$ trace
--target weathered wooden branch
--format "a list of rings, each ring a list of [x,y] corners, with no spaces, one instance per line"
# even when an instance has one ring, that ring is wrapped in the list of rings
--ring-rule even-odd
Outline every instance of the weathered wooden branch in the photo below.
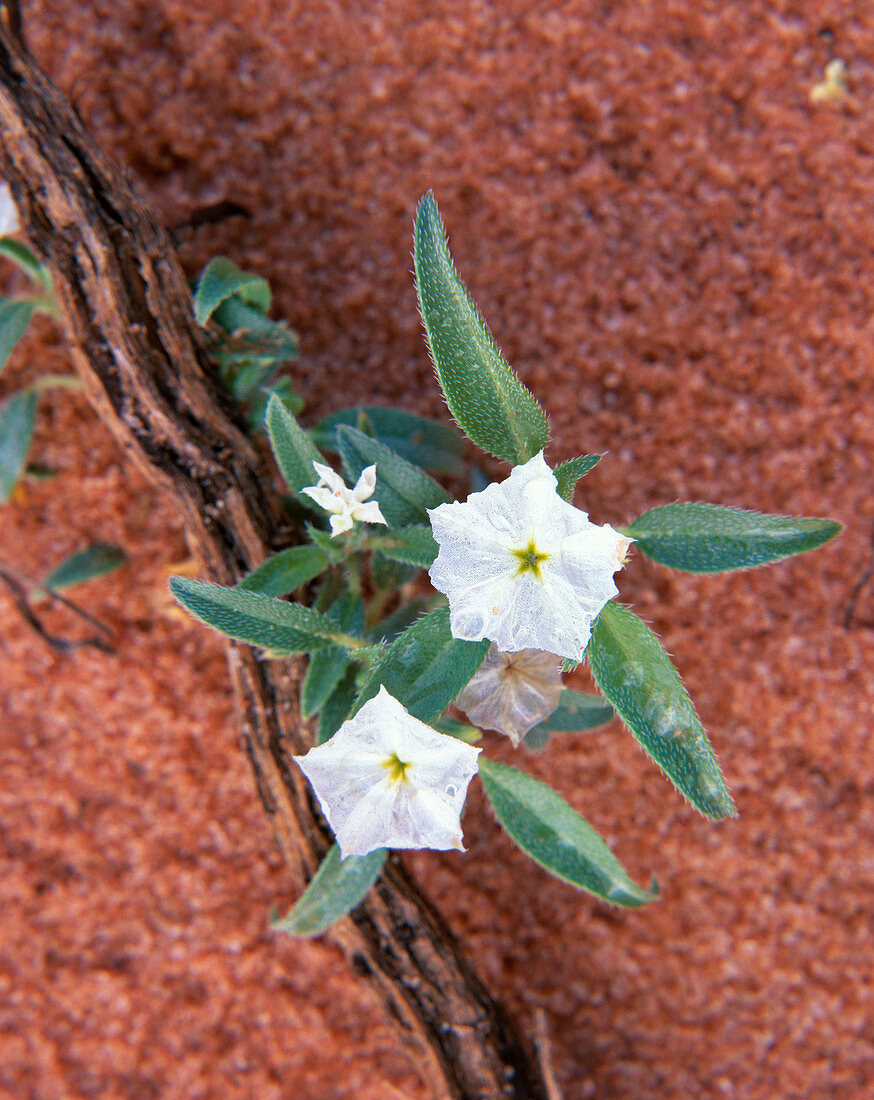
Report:
[[[0,172],[10,185],[30,239],[51,268],[74,361],[93,405],[127,455],[153,479],[171,491],[182,512],[189,540],[215,582],[233,583],[289,538],[276,497],[252,447],[215,384],[201,334],[193,320],[190,294],[171,242],[127,181],[91,139],[77,115],[24,50],[0,6]],[[378,994],[415,1058],[423,1078],[440,1098],[546,1100],[544,1079],[502,1012],[483,987],[439,914],[419,890],[395,856],[364,903],[333,933],[356,969]],[[265,661],[249,647],[229,644],[229,661],[239,709],[243,742],[262,803],[299,885],[311,876],[328,847],[329,836],[291,754],[305,750],[309,738],[296,706],[300,671],[294,662]]]

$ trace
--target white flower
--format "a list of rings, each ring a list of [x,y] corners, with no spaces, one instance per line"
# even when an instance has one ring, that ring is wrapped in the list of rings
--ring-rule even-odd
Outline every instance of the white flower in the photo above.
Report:
[[[311,749],[305,756],[295,758],[309,780],[340,847],[342,857],[365,854],[378,848],[422,848],[463,850],[460,817],[469,782],[477,770],[478,749],[435,730],[413,717],[383,686],[327,743]]]
[[[513,470],[508,479],[471,495],[465,503],[447,503],[429,511],[433,533],[440,548],[429,574],[436,588],[448,596],[452,635],[463,640],[491,639],[501,651],[515,652],[530,647],[580,661],[590,638],[592,624],[608,600],[618,593],[612,575],[622,567],[631,541],[607,525],[592,525],[586,514],[559,498],[557,482],[541,453]]]
[[[19,215],[8,186],[5,182],[0,181],[0,238],[16,233],[20,227]]]
[[[478,727],[495,730],[508,736],[517,747],[526,733],[556,709],[563,687],[559,658],[553,654],[531,649],[502,654],[493,643],[477,672],[456,699],[457,705]]]
[[[331,531],[333,537],[350,530],[355,522],[387,524],[376,501],[364,503],[374,492],[376,481],[376,465],[370,465],[363,470],[354,488],[350,490],[339,475],[330,468],[317,462],[312,463],[320,479],[317,485],[300,490],[310,497],[321,507],[331,514]]]

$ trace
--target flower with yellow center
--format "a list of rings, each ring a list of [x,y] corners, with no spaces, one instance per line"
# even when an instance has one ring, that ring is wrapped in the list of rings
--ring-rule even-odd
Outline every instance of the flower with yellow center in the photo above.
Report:
[[[477,768],[478,749],[435,730],[415,718],[382,686],[376,696],[364,704],[355,716],[343,724],[330,740],[296,759],[311,784],[340,847],[342,857],[366,854],[378,848],[422,848],[463,850],[460,817],[469,783]]]
[[[452,636],[466,640],[490,639],[502,653],[534,648],[580,662],[590,637],[592,625],[606,602],[618,593],[612,575],[623,566],[631,541],[608,525],[598,526],[558,495],[556,479],[541,453],[514,469],[506,480],[471,495],[466,502],[444,504],[428,511],[439,552],[429,572],[435,587],[449,598]]]
[[[478,671],[456,699],[456,705],[465,712],[472,723],[482,728],[495,730],[508,736],[514,745],[518,746],[528,731],[556,710],[563,687],[559,658],[553,654],[531,649],[502,654],[493,643]]]

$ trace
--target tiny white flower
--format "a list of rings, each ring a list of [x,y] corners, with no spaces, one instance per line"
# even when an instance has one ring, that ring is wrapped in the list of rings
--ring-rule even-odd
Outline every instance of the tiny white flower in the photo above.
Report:
[[[422,848],[463,850],[460,817],[469,783],[476,771],[479,749],[437,731],[412,716],[383,686],[352,719],[345,722],[330,740],[296,759],[311,784],[340,847],[342,857],[366,854],[378,848]]]
[[[502,654],[493,643],[477,672],[456,699],[457,705],[476,726],[506,734],[515,746],[519,745],[526,733],[556,709],[563,687],[559,658],[553,654],[531,649]]]
[[[20,227],[19,215],[8,185],[0,180],[0,237],[8,236],[17,232]]]
[[[428,511],[439,552],[429,572],[434,586],[448,597],[452,635],[460,640],[492,640],[502,652],[516,652],[530,647],[580,661],[590,638],[592,624],[608,600],[618,593],[612,575],[622,567],[631,541],[610,527],[592,524],[585,513],[562,500],[557,491],[557,482],[541,453],[513,470],[508,479],[471,495],[465,503],[453,502]]]
[[[354,522],[387,524],[376,501],[365,503],[374,492],[376,481],[376,465],[370,465],[363,470],[354,488],[349,489],[340,476],[329,467],[314,461],[313,465],[320,478],[316,486],[302,488],[302,492],[310,497],[321,507],[331,514],[331,538],[352,529]]]

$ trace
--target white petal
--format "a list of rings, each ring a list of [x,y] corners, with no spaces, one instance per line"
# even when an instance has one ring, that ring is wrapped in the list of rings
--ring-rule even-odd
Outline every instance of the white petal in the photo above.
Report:
[[[361,504],[357,504],[352,507],[350,513],[354,520],[367,523],[377,523],[387,525],[386,521],[380,510],[379,505],[376,501],[371,501]]]
[[[338,500],[334,494],[329,488],[322,486],[304,487],[301,492],[310,497],[321,507],[325,510],[331,513],[338,513],[343,510],[344,506],[342,500]]]
[[[17,208],[12,197],[11,191],[5,182],[0,181],[0,237],[16,233],[20,228],[20,222]]]
[[[345,510],[339,514],[332,515],[330,520],[331,532],[331,538],[335,537],[352,529],[354,524],[352,514]]]
[[[344,495],[349,492],[341,476],[336,473],[331,467],[314,461],[313,465],[320,478],[320,483],[328,486],[332,492]]]
[[[352,491],[352,498],[357,502],[362,502],[368,499],[374,492],[376,481],[376,465],[374,464],[363,469]]]

